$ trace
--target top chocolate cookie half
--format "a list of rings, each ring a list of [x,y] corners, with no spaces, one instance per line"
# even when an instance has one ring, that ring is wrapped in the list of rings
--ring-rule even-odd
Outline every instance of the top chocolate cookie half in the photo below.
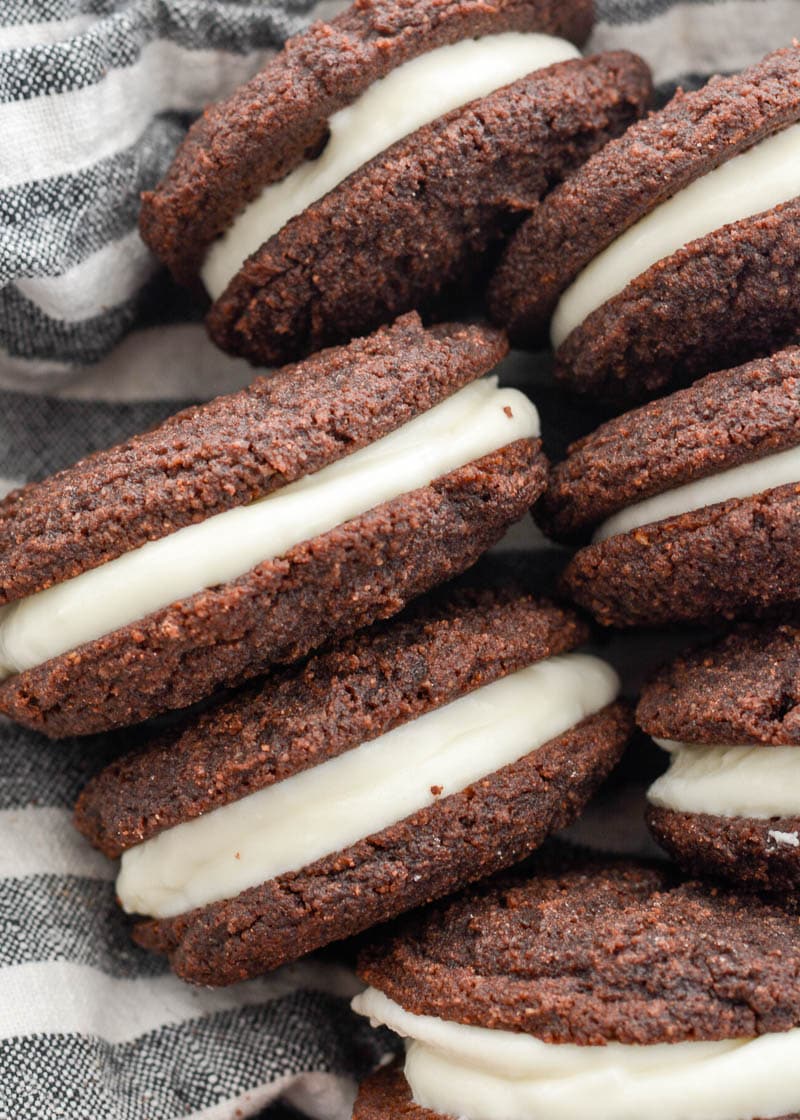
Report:
[[[180,413],[154,430],[7,497],[0,507],[0,663],[6,679],[0,686],[0,710],[55,735],[119,725],[192,702],[218,686],[254,675],[273,661],[291,660],[331,637],[397,611],[409,598],[471,564],[526,508],[546,480],[535,410],[525,396],[478,377],[492,368],[507,350],[503,335],[481,327],[443,326],[426,331],[413,314],[374,335],[285,369],[238,393]]]
[[[711,645],[696,648],[662,668],[643,688],[637,711],[637,720],[642,729],[655,737],[701,744],[739,745],[745,743],[800,747],[800,630],[795,623],[777,626],[743,626]]]
[[[645,65],[625,53],[583,63],[569,38],[580,43],[588,31],[592,12],[585,0],[557,5],[539,0],[508,0],[490,8],[473,2],[436,4],[428,0],[402,5],[385,1],[355,5],[328,25],[319,23],[293,41],[258,76],[195,124],[162,185],[143,199],[142,235],[182,282],[204,284],[214,303],[208,318],[209,331],[220,346],[258,362],[276,363],[365,331],[405,310],[427,308],[455,287],[463,287],[465,266],[473,273],[488,249],[507,231],[516,214],[530,208],[546,189],[639,115],[650,93]]]
[[[800,1083],[782,1076],[782,1063],[800,1050],[800,977],[796,917],[756,898],[682,881],[668,868],[580,858],[573,866],[540,867],[537,874],[506,876],[409,920],[393,937],[364,951],[358,973],[371,987],[354,1001],[355,1008],[410,1038],[404,1071],[416,1104],[445,1116],[486,1117],[485,1101],[502,1100],[502,1115],[528,1117],[598,1116],[610,1120],[629,1107],[642,1114],[672,1120],[685,1116],[687,1099],[701,1115],[706,1102],[720,1118],[795,1113],[800,1109]]]
[[[559,375],[577,389],[612,395],[641,395],[655,392],[671,380],[689,378],[767,350],[792,338],[798,315],[795,277],[798,258],[797,186],[800,151],[800,47],[794,45],[775,52],[739,75],[713,79],[700,91],[677,95],[669,104],[599,152],[565,184],[555,190],[516,235],[492,283],[491,300],[494,315],[520,342],[539,340],[550,319]]]

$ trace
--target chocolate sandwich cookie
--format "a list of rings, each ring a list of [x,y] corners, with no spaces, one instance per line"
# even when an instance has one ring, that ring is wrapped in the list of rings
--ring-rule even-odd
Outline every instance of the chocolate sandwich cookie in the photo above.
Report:
[[[711,374],[691,386],[610,421],[570,448],[567,459],[553,469],[550,487],[537,516],[549,533],[564,539],[582,540],[594,528],[593,541],[576,553],[565,571],[564,582],[573,598],[605,624],[623,627],[683,623],[776,613],[800,601],[800,348],[793,347],[728,371]]]
[[[364,332],[406,310],[438,307],[454,292],[475,284],[487,254],[544,192],[642,113],[650,97],[650,75],[640,59],[623,51],[582,60],[576,47],[587,37],[592,21],[591,0],[503,0],[490,6],[479,0],[361,0],[329,23],[318,23],[292,41],[258,75],[194,124],[160,187],[143,197],[141,235],[181,282],[206,291],[213,302],[207,320],[211,336],[222,348],[258,363],[276,364]]]
[[[800,626],[744,627],[711,646],[695,650],[662,669],[643,689],[638,709],[638,724],[670,753],[670,767],[649,789],[648,823],[655,837],[669,853],[692,872],[717,876],[770,891],[795,892],[800,881]]]
[[[412,606],[400,619],[374,626],[305,664],[248,688],[144,751],[115,762],[91,783],[76,806],[77,827],[109,857],[123,856],[116,891],[126,911],[151,916],[134,929],[139,945],[169,955],[173,969],[188,981],[219,986],[256,975],[446,893],[516,861],[574,818],[621,754],[631,725],[627,710],[615,701],[619,683],[613,670],[596,657],[570,651],[588,637],[585,625],[569,612],[519,592],[460,589]]]
[[[414,313],[371,336],[255,381],[245,390],[178,414],[155,429],[6,498],[0,508],[0,711],[53,737],[87,733],[127,724],[193,703],[223,685],[232,685],[382,617],[396,613],[413,597],[466,568],[526,512],[547,478],[536,409],[521,392],[497,387],[496,378],[478,379],[502,358],[508,347],[502,334],[479,326],[444,325],[425,331]]]
[[[494,318],[508,328],[513,340],[526,344],[540,341],[550,319],[557,376],[577,390],[612,396],[651,395],[673,381],[683,381],[763,353],[794,338],[800,318],[800,289],[795,281],[800,265],[800,45],[794,43],[734,77],[715,77],[699,92],[678,93],[665,108],[633,126],[549,195],[513,238],[491,286],[490,301]]]
[[[354,999],[354,1009],[406,1038],[405,1065],[382,1071],[362,1084],[353,1120],[434,1120],[435,1116],[468,1120],[617,1120],[622,1116],[666,1120],[713,1116],[719,1120],[800,1116],[800,960],[797,953],[797,917],[756,897],[682,881],[666,866],[584,859],[564,868],[543,865],[533,873],[508,875],[405,921],[394,936],[363,951],[358,972],[369,988]]]

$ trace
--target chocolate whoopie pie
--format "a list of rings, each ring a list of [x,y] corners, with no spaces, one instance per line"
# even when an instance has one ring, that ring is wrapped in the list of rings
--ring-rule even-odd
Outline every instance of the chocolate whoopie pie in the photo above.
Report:
[[[800,198],[800,45],[794,43],[734,77],[713,77],[701,91],[677,94],[664,109],[639,122],[597,154],[539,206],[513,238],[489,291],[493,317],[508,328],[514,341],[526,344],[539,342],[549,321],[558,377],[577,390],[611,396],[649,396],[675,380],[683,381],[761,354],[794,339],[800,319]]]
[[[245,690],[149,748],[113,763],[82,794],[75,813],[79,829],[110,858],[123,855],[117,893],[127,911],[151,916],[133,934],[141,946],[168,954],[173,968],[183,979],[218,986],[254,976],[457,888],[519,859],[576,816],[621,754],[632,723],[626,709],[615,701],[619,684],[614,670],[596,657],[569,651],[587,639],[587,627],[569,612],[515,590],[460,589],[415,604],[394,622],[376,625],[311,660]]]
[[[593,541],[574,555],[563,576],[571,596],[605,624],[623,627],[677,623],[778,613],[800,601],[800,348],[793,347],[734,369],[711,374],[689,387],[608,422],[570,448],[567,459],[553,469],[549,491],[540,506],[539,519],[548,532],[561,539],[583,539],[594,528]]]
[[[649,790],[648,824],[659,843],[691,872],[719,876],[757,888],[785,892],[798,890],[800,879],[800,626],[786,624],[774,627],[743,627],[711,646],[695,650],[662,669],[642,691],[637,717],[640,726],[671,754],[669,769]]]
[[[222,348],[258,363],[278,363],[363,333],[407,310],[438,307],[449,294],[475,284],[487,253],[549,188],[643,112],[651,95],[649,71],[640,59],[622,51],[582,60],[574,44],[584,42],[593,21],[591,0],[412,0],[361,0],[329,23],[317,23],[292,41],[253,79],[207,113],[191,129],[163,183],[142,198],[141,235],[181,282],[207,291],[213,302],[207,320],[211,336]]]
[[[536,410],[522,392],[498,388],[494,378],[480,380],[508,351],[503,334],[478,326],[443,325],[426,331],[413,313],[370,336],[255,381],[249,388],[178,414],[151,431],[10,495],[0,503],[0,676],[0,711],[53,737],[104,730],[192,704],[221,685],[233,685],[402,608],[411,598],[466,568],[526,512],[547,481]]]
[[[793,1118],[800,1114],[800,963],[796,917],[753,896],[680,881],[668,866],[585,859],[564,868],[542,865],[536,874],[508,874],[404,922],[394,936],[364,951],[358,972],[370,987],[354,999],[354,1008],[378,1024],[385,1024],[406,1038],[406,1065],[383,1070],[362,1084],[353,1120],[433,1120],[436,1116],[469,1120],[617,1120],[621,1117],[646,1117],[650,1120]]]

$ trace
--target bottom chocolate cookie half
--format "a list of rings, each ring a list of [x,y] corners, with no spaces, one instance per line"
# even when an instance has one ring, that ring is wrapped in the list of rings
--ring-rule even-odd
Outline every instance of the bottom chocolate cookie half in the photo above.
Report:
[[[510,765],[342,851],[243,892],[232,899],[200,907],[173,918],[141,922],[134,931],[135,940],[145,948],[167,954],[177,975],[195,983],[218,986],[256,976],[331,942],[352,935],[514,863],[539,846],[548,835],[572,822],[621,755],[630,730],[630,718],[624,706],[614,703]]]
[[[736,498],[662,520],[591,544],[577,552],[565,570],[564,583],[574,601],[592,613],[604,625],[620,627],[669,625],[675,623],[706,622],[716,618],[761,617],[784,611],[800,602],[800,536],[797,528],[800,511],[800,495],[796,482],[744,498]]]
[[[692,242],[645,271],[595,311],[571,333],[556,353],[556,378],[576,391],[615,398],[639,398],[656,394],[670,384],[685,384],[700,375],[764,354],[791,341],[796,332],[799,295],[793,279],[800,261],[800,199],[794,199],[773,209],[728,225]]]
[[[409,1086],[403,1074],[402,1065],[393,1064],[380,1070],[362,1082],[354,1107],[352,1120],[430,1120],[440,1114],[435,1113],[414,1103]]]
[[[718,877],[756,889],[781,893],[796,891],[800,885],[800,818],[778,818],[766,820],[744,817],[725,817],[704,813],[692,813],[651,805],[647,811],[647,823],[658,842],[680,865],[692,874]]]

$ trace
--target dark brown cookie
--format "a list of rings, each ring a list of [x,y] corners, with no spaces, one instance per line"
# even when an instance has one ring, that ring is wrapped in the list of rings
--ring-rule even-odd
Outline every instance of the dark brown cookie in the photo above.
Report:
[[[610,421],[569,448],[567,458],[553,470],[549,490],[538,506],[537,521],[555,537],[580,540],[610,517],[651,498],[800,445],[800,348],[792,347],[775,355],[705,377],[689,387]],[[752,494],[651,521],[607,535],[579,550],[566,569],[563,580],[571,595],[606,625],[653,625],[761,615],[800,601],[800,566],[796,561],[795,529],[800,493],[795,483],[759,490],[763,484],[754,479]]]
[[[341,852],[242,893],[230,901],[213,904],[172,919],[140,923],[133,933],[139,945],[169,955],[172,968],[184,979],[211,986],[232,983],[267,971],[332,941],[346,937],[448,893],[469,882],[491,874],[514,863],[541,844],[548,835],[572,822],[620,757],[631,726],[625,707],[614,704],[509,766]]]
[[[0,606],[70,578],[180,528],[268,494],[380,438],[491,369],[506,355],[508,346],[502,333],[482,327],[447,325],[424,330],[417,314],[409,314],[370,336],[315,355],[303,362],[256,379],[248,388],[176,414],[157,427],[114,448],[97,453],[43,481],[14,492],[0,502]]]
[[[791,483],[745,499],[734,499],[643,526],[592,544],[580,550],[569,563],[563,575],[564,586],[576,603],[590,611],[600,623],[619,627],[654,626],[771,615],[795,607],[800,598],[800,484]]]
[[[712,79],[701,91],[677,95],[664,109],[635,125],[593,157],[537,209],[512,240],[490,289],[490,304],[496,321],[506,324],[516,342],[539,343],[559,298],[585,266],[626,229],[700,176],[800,118],[800,52],[796,45],[775,52],[739,75]],[[672,379],[691,376],[766,350],[790,336],[797,313],[790,288],[797,261],[795,206],[789,204],[763,220],[750,219],[700,241],[651,268],[575,330],[558,352],[558,374],[577,390],[638,396],[658,389]]]
[[[570,612],[509,589],[496,591],[468,588],[419,600],[393,621],[373,626],[299,667],[247,688],[144,751],[124,757],[107,767],[83,792],[76,808],[76,823],[81,832],[110,859],[167,828],[294,775],[511,672],[586,642],[589,628]]]
[[[601,1046],[609,1041],[642,1045],[681,1041],[744,1038],[788,1030],[800,1023],[800,960],[797,953],[797,918],[780,907],[747,895],[680,881],[668,867],[588,859],[561,872],[544,867],[538,875],[508,875],[407,921],[396,935],[363,952],[359,976],[410,1012],[501,1030],[522,1031],[546,1042]]]
[[[224,101],[210,107],[190,130],[166,177],[156,191],[144,194],[141,224],[143,236],[181,283],[194,283],[207,247],[228,225],[239,210],[269,184],[280,179],[325,144],[329,116],[361,95],[373,82],[418,55],[460,40],[509,31],[539,31],[565,37],[579,44],[587,38],[593,21],[591,0],[501,0],[490,7],[480,0],[447,0],[443,3],[405,3],[400,0],[361,0],[329,23],[318,22],[291,41],[263,70]]]
[[[468,567],[529,509],[546,484],[546,465],[538,441],[521,440],[438,479],[431,484],[380,506],[259,566],[231,583],[204,591],[0,684],[0,710],[19,722],[54,737],[95,732],[133,723],[159,713],[190,705],[220,687],[238,684],[274,665],[292,661],[321,645],[398,611],[413,598]]]
[[[444,1120],[456,1120],[451,1117],[445,1117],[415,1104],[412,1099],[408,1083],[403,1075],[402,1064],[394,1064],[378,1071],[360,1084],[357,1098],[354,1105],[352,1120],[433,1120],[437,1116]]]
[[[650,75],[642,62],[625,51],[551,66],[416,131],[353,173],[346,181],[285,225],[248,259],[209,312],[207,323],[213,339],[224,349],[260,363],[276,363],[361,332],[415,306],[428,312],[464,286],[475,287],[488,251],[498,244],[521,212],[530,211],[545,192],[642,112],[650,96]]]
[[[742,627],[711,645],[695,649],[665,666],[643,688],[637,711],[637,722],[649,735],[695,745],[753,745],[763,748],[763,760],[768,766],[772,747],[800,747],[800,629],[789,624],[776,627]],[[647,823],[659,843],[689,872],[723,878],[762,890],[784,893],[795,891],[800,883],[800,817],[775,816],[763,818],[682,811],[667,804],[648,806]]]
[[[643,687],[637,710],[637,721],[644,731],[655,737],[695,743],[735,745],[745,743],[800,746],[800,629],[792,624],[773,627],[742,627],[711,645],[698,648],[678,658],[663,668]]]
[[[546,485],[546,463],[537,440],[522,439],[374,508],[259,565],[238,579],[203,591],[0,683],[0,711],[53,737],[89,733],[131,723],[199,700],[221,686],[233,685],[402,608],[410,599],[468,567],[527,510]],[[426,332],[413,314],[370,338],[318,355],[242,392],[182,414],[156,430],[8,498],[1,521],[3,601],[18,599],[221,510],[246,503],[342,457],[418,415],[492,367],[506,350],[503,336],[481,327],[441,326]]]
[[[778,894],[794,894],[800,885],[800,817],[762,819],[718,816],[704,813],[688,813],[650,805],[647,811],[647,823],[659,844],[689,873],[720,878],[760,890]]]
[[[689,387],[612,420],[569,447],[567,458],[552,469],[547,493],[540,503],[537,520],[557,539],[577,539],[623,508],[687,483],[800,444],[800,348],[793,347],[737,368],[711,374]]]
[[[334,649],[249,688],[186,723],[183,728],[108,767],[83,792],[76,808],[76,825],[93,844],[112,858],[166,830],[315,766],[528,665],[569,650],[587,639],[587,628],[572,613],[511,588],[492,590],[468,587],[436,594],[411,606],[401,618],[364,631]],[[621,704],[611,704],[524,757],[345,849],[223,900],[168,919],[144,921],[134,935],[144,947],[169,954],[173,968],[186,979],[210,985],[227,984],[264,971],[393,916],[520,859],[555,830],[572,821],[619,758],[632,727],[629,713]]]

